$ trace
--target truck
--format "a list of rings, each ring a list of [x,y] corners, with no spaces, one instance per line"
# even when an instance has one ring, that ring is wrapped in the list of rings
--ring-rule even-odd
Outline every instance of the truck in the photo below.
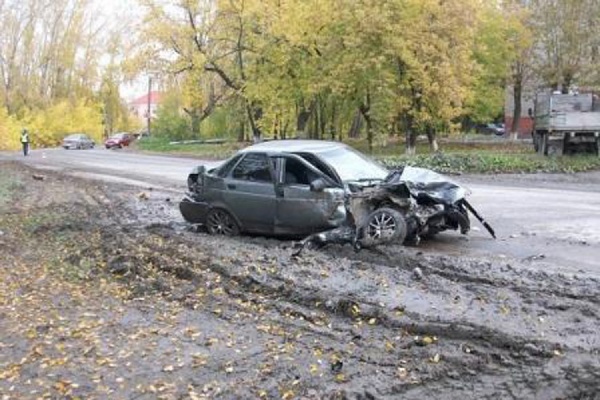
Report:
[[[577,93],[566,94],[560,93],[543,92],[537,94],[534,104],[534,110],[529,109],[529,113],[533,120],[533,129],[532,133],[534,148],[540,155],[561,155],[587,153],[599,155],[600,149],[600,100],[597,95],[590,93],[581,94]]]

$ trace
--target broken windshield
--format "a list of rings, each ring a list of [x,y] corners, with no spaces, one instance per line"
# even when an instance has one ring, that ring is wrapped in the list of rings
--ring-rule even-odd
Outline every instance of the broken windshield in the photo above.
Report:
[[[350,148],[337,148],[328,151],[320,152],[319,155],[330,165],[334,168],[342,181],[382,180],[386,178],[389,172],[385,168],[374,161],[359,153]]]

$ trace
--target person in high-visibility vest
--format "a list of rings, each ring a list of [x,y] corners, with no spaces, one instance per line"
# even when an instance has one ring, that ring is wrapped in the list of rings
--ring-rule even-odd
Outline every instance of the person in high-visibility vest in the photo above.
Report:
[[[29,141],[30,143],[29,135],[27,129],[23,129],[20,140],[22,144],[23,152],[24,156],[27,156],[29,151]]]

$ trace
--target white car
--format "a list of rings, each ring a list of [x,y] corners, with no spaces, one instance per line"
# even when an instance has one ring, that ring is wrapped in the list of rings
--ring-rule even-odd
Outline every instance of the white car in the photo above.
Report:
[[[85,134],[77,133],[75,134],[71,134],[65,137],[62,142],[62,147],[65,149],[91,149],[95,147],[95,142],[88,136]]]

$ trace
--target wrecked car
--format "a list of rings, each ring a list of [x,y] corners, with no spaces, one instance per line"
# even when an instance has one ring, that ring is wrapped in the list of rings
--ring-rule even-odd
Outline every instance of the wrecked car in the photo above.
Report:
[[[298,251],[306,247],[317,247],[329,243],[352,243],[356,249],[391,242],[418,242],[420,238],[434,235],[445,230],[458,230],[465,235],[470,229],[468,210],[489,227],[465,199],[466,190],[433,171],[411,167],[390,171],[354,149],[337,142],[302,140],[279,140],[256,144],[242,150],[216,168],[196,167],[188,176],[188,192],[180,204],[180,210],[185,220],[191,223],[204,225],[211,234],[236,235],[242,233],[251,233],[301,238]]]

